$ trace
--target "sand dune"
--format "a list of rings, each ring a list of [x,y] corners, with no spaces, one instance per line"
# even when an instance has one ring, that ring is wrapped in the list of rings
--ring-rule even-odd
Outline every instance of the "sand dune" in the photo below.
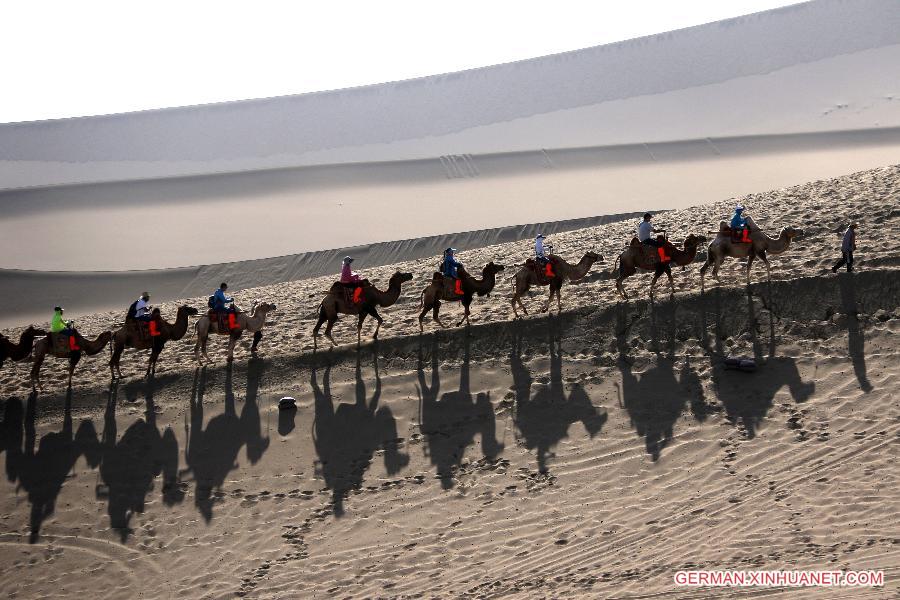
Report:
[[[86,118],[0,125],[0,186],[10,188],[338,163],[431,158],[448,154],[474,154],[685,139],[900,126],[900,80],[895,67],[900,49],[900,17],[892,0],[820,0],[687,29],[535,59],[400,82],[312,94]]]
[[[676,274],[676,297],[616,303],[606,270],[634,224],[611,223],[554,235],[569,258],[590,247],[603,251],[607,261],[582,283],[564,288],[564,313],[509,321],[509,281],[504,278],[496,293],[476,301],[473,327],[416,334],[417,292],[432,266],[427,259],[383,266],[369,273],[379,282],[395,269],[412,270],[417,281],[390,310],[380,344],[310,353],[308,333],[315,306],[329,276],[240,291],[239,300],[310,298],[276,313],[263,341],[263,357],[250,360],[243,344],[234,367],[192,370],[189,339],[166,348],[158,377],[149,383],[136,378],[146,357],[127,353],[124,381],[108,388],[104,356],[83,361],[70,396],[63,391],[62,361],[46,363],[47,391],[27,397],[26,363],[3,366],[3,448],[7,478],[0,494],[5,562],[0,588],[9,595],[249,597],[500,597],[696,597],[698,590],[676,588],[671,577],[678,569],[884,569],[883,589],[840,589],[843,598],[897,594],[898,478],[895,338],[900,328],[900,255],[893,241],[900,195],[900,165],[741,198],[758,222],[769,232],[791,223],[807,233],[773,263],[771,286],[756,270],[752,286],[743,287],[737,262],[725,267],[722,282],[700,293],[696,265]],[[861,220],[857,274],[828,274],[839,232],[849,219]],[[658,219],[679,234],[713,227],[731,203],[662,213]],[[501,254],[516,262],[529,253],[527,240],[468,251],[462,260],[475,265]],[[753,374],[724,369],[723,356],[755,356],[760,368]],[[80,320],[94,334],[116,317],[106,312]],[[276,401],[286,393],[298,399],[297,411],[278,411]],[[647,275],[625,284],[646,299]],[[352,341],[347,319],[335,329],[341,340]]]

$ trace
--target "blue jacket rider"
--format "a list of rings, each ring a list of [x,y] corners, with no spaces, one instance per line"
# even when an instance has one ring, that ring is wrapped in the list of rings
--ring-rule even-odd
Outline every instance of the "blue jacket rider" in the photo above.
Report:
[[[234,311],[234,306],[228,307],[225,305],[233,303],[234,299],[225,295],[225,291],[228,289],[227,283],[223,283],[219,286],[221,287],[214,292],[214,311],[219,312]]]
[[[463,265],[455,257],[456,248],[449,248],[445,250],[443,261],[441,264],[441,273],[446,276],[456,279],[458,276],[457,269]]]

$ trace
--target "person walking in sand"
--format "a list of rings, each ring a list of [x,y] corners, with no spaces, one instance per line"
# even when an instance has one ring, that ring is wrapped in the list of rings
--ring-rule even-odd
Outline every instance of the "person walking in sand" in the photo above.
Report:
[[[841,248],[842,252],[842,257],[831,269],[834,274],[840,267],[846,264],[848,273],[853,271],[853,261],[854,263],[853,253],[856,248],[855,238],[857,223],[851,223],[843,235]]]

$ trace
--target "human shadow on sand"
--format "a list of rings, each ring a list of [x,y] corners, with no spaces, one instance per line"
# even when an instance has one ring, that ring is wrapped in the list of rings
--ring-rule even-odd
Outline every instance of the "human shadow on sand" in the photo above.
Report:
[[[857,303],[855,273],[838,274],[842,304],[846,318],[848,333],[848,353],[852,363],[855,374],[862,390],[867,393],[873,390],[873,386],[869,380],[867,374],[865,358],[865,339],[864,332],[858,320],[859,309]]]
[[[424,452],[435,467],[443,489],[451,489],[454,485],[454,476],[460,467],[467,448],[474,443],[476,434],[480,437],[482,454],[487,460],[494,460],[503,450],[503,444],[496,439],[496,419],[489,392],[480,392],[473,398],[470,381],[470,337],[464,332],[464,353],[460,371],[459,389],[441,393],[438,334],[431,335],[430,366],[431,373],[430,384],[425,373],[423,352],[421,344],[418,349],[418,362],[417,366],[419,405],[419,426],[425,442]]]
[[[729,319],[725,318],[725,305],[719,287],[710,294],[715,316],[714,346],[708,350],[714,391],[723,406],[728,420],[744,429],[748,438],[754,438],[758,428],[772,407],[775,395],[786,385],[795,402],[804,402],[809,399],[815,390],[815,383],[802,381],[795,359],[777,356],[777,342],[775,330],[775,316],[771,310],[767,310],[761,319],[757,305],[757,300],[765,306],[765,297],[754,297],[754,288],[749,286],[745,289],[746,305],[746,318],[741,326],[734,322],[736,310],[729,303]],[[724,341],[727,336],[749,332],[757,368],[754,372],[726,369],[724,362],[729,353],[725,350]],[[763,345],[760,339],[763,328],[767,334],[767,356],[763,351]],[[704,336],[706,332],[707,307],[703,301],[702,312]],[[768,290],[764,289],[759,293],[766,294]]]
[[[185,455],[187,467],[181,474],[192,473],[196,484],[195,505],[208,523],[212,518],[214,502],[225,495],[221,488],[229,472],[239,467],[238,455],[242,447],[246,446],[246,457],[251,465],[257,464],[270,444],[269,435],[263,436],[259,409],[257,403],[257,393],[264,366],[263,360],[254,358],[248,362],[246,397],[240,416],[237,415],[233,386],[233,371],[230,367],[226,371],[224,411],[211,418],[204,428],[204,411],[203,400],[207,383],[206,368],[196,368],[190,404],[190,423],[188,427]]]
[[[579,383],[572,384],[568,395],[562,379],[562,360],[561,343],[562,331],[552,323],[548,322],[548,348],[550,363],[549,380],[532,395],[534,381],[531,372],[522,359],[523,328],[530,325],[526,323],[514,323],[510,326],[513,330],[510,360],[515,398],[514,420],[521,444],[530,450],[535,450],[540,474],[548,473],[547,459],[553,456],[552,449],[562,440],[567,438],[570,426],[578,421],[582,423],[591,439],[598,435],[607,420],[606,411],[593,405],[583,386]]]
[[[617,384],[620,404],[627,412],[637,434],[644,439],[647,452],[654,462],[659,459],[663,450],[674,438],[674,426],[688,404],[697,421],[704,421],[712,409],[705,401],[704,392],[699,376],[691,366],[689,358],[684,356],[676,377],[675,342],[675,312],[678,306],[671,301],[662,314],[657,314],[657,306],[651,303],[651,343],[656,355],[651,366],[640,372],[634,372],[629,354],[628,337],[632,326],[640,314],[628,314],[629,308],[624,302],[617,305],[615,334],[618,351],[618,365],[621,381]],[[668,338],[664,341],[659,339],[660,328],[656,323],[671,323],[665,330]],[[662,351],[664,344],[668,349],[665,355]]]
[[[126,541],[131,533],[130,522],[132,515],[144,512],[146,496],[153,491],[156,478],[162,476],[162,498],[164,503],[169,506],[182,502],[184,498],[179,475],[179,445],[171,426],[166,426],[161,434],[156,423],[156,410],[154,395],[158,385],[158,380],[152,378],[143,381],[131,382],[125,386],[125,396],[131,401],[143,395],[145,402],[145,413],[143,418],[138,418],[126,429],[121,438],[117,439],[116,409],[119,390],[118,383],[111,384],[105,413],[100,452],[100,482],[95,489],[96,498],[106,500],[111,527],[119,532],[122,542]],[[170,376],[172,381],[177,380],[175,376]]]
[[[3,427],[3,447],[7,453],[6,462],[7,478],[12,482],[17,481],[17,490],[24,489],[31,505],[29,542],[34,543],[39,541],[42,523],[55,512],[56,501],[63,485],[80,456],[84,455],[90,467],[96,467],[99,462],[99,446],[96,431],[92,421],[83,419],[74,433],[71,412],[71,389],[65,399],[62,427],[60,431],[47,433],[37,442],[35,429],[37,393],[30,394],[23,411],[21,400],[13,398],[6,403]]]
[[[381,380],[378,369],[376,349],[373,353],[374,359],[375,386],[370,399],[362,376],[361,355],[357,355],[355,378],[355,400],[353,404],[339,402],[335,408],[331,390],[331,364],[325,366],[321,388],[318,381],[318,367],[311,368],[311,385],[315,401],[314,443],[318,458],[315,473],[324,479],[326,487],[332,490],[333,514],[340,518],[344,513],[344,502],[350,493],[361,488],[364,476],[371,463],[376,450],[383,450],[384,467],[388,475],[396,474],[409,463],[409,456],[399,450],[396,420],[388,406],[379,406],[381,391]]]

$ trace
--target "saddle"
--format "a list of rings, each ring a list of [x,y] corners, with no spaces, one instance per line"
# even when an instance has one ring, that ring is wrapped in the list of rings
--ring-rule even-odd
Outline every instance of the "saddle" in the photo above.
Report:
[[[237,321],[237,311],[226,311],[218,312],[211,308],[208,312],[208,317],[211,323],[214,322],[217,324],[218,331],[223,333],[232,331],[239,328]]]
[[[752,243],[752,239],[750,237],[751,232],[749,227],[734,229],[729,226],[724,226],[720,232],[721,235],[729,237],[733,243]]]
[[[543,285],[549,284],[549,282],[557,276],[556,266],[558,260],[556,256],[550,255],[546,264],[533,258],[527,259],[525,263],[525,267],[533,271],[539,283]]]
[[[47,334],[49,335],[54,354],[60,355],[81,350],[81,349],[78,343],[78,337],[76,331],[71,334],[72,335],[61,332]]]
[[[454,300],[462,298],[464,295],[464,291],[462,287],[462,278],[454,278],[446,276],[439,272],[434,272],[433,277],[433,283],[439,283],[442,287],[442,298],[445,300]]]
[[[358,307],[365,301],[365,288],[372,286],[368,279],[363,279],[357,282],[347,283],[335,282],[332,286],[329,293],[337,295],[343,298],[348,305],[354,305]]]
[[[158,323],[155,319],[150,321],[134,320],[127,320],[126,323],[131,333],[134,334],[141,339],[146,339],[149,337],[156,337],[162,334]]]
[[[630,243],[631,249],[636,252],[639,259],[639,266],[648,270],[653,270],[659,264],[664,264],[671,261],[675,246],[660,236],[664,242],[664,246],[658,247],[642,244],[637,237],[633,237]]]

